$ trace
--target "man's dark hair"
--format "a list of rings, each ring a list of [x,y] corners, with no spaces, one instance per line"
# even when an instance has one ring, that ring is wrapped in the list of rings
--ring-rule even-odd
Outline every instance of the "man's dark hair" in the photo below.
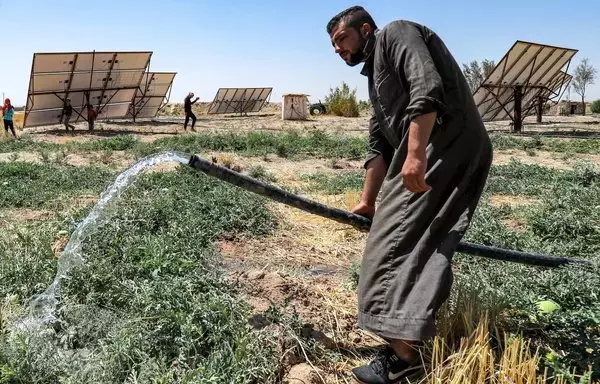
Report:
[[[334,30],[342,23],[347,26],[354,28],[358,30],[360,26],[366,23],[370,25],[373,29],[377,29],[376,23],[372,17],[363,7],[359,6],[354,6],[349,8],[348,8],[336,15],[331,19],[327,25],[327,33],[330,34]]]

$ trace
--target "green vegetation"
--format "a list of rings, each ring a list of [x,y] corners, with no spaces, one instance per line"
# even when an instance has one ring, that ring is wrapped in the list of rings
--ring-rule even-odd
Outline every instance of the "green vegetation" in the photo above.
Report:
[[[567,140],[556,138],[546,138],[540,137],[526,138],[496,134],[491,136],[494,150],[504,150],[515,149],[527,151],[530,150],[536,150],[569,154],[600,154],[600,141],[587,139],[571,139]]]
[[[261,180],[265,182],[274,182],[276,181],[276,177],[271,173],[266,170],[263,166],[259,165],[258,166],[254,166],[249,168],[248,172],[249,176],[250,176],[256,179]]]
[[[325,98],[324,104],[326,104],[328,112],[337,116],[352,117],[359,117],[359,105],[356,96],[356,89],[351,90],[347,83],[343,82],[341,86],[339,86],[334,89],[330,89],[330,93]]]
[[[1,182],[0,189],[0,208],[14,207],[19,208],[56,208],[72,204],[71,199],[79,195],[89,194],[98,195],[109,183],[115,174],[106,168],[100,167],[74,167],[58,165],[36,164],[21,162],[0,164],[0,178]]]
[[[541,348],[547,364],[562,373],[574,366],[580,372],[586,371],[589,365],[600,374],[600,310],[598,298],[600,291],[599,270],[574,267],[553,270],[492,261],[467,255],[456,255],[455,260],[457,271],[455,275],[456,286],[447,310],[455,309],[458,291],[468,295],[477,294],[481,309],[502,314],[497,325],[513,334],[520,334],[534,340],[534,346]],[[563,171],[513,161],[505,165],[496,165],[492,169],[486,191],[465,239],[476,243],[532,252],[597,260],[600,249],[600,210],[600,171],[588,163],[577,164],[573,170]],[[350,190],[361,190],[362,172],[350,172],[334,175],[321,173],[306,176],[312,182],[311,187],[335,194]],[[549,315],[537,314],[536,303],[542,300],[552,300],[559,304],[560,310]],[[516,199],[527,199],[524,204],[511,206],[492,204],[492,195],[512,196]],[[349,273],[356,283],[359,270],[358,265],[353,265]],[[449,316],[446,312],[439,316]]]
[[[596,114],[600,114],[600,100],[595,100],[591,105],[591,112]]]
[[[333,158],[362,158],[366,150],[366,138],[359,138],[333,135],[316,130],[304,135],[295,132],[283,133],[276,133],[253,132],[241,134],[228,133],[220,134],[198,133],[200,134],[173,137],[160,139],[139,147],[138,153],[143,156],[165,150],[174,150],[192,153],[198,153],[204,151],[232,151],[242,155],[255,156],[264,156],[268,154],[278,154],[285,157],[310,157]]]
[[[61,292],[60,321],[48,332],[22,337],[7,330],[8,322],[21,312],[23,300],[35,292],[41,292],[52,280],[56,262],[49,247],[52,232],[74,228],[67,219],[19,229],[17,238],[6,232],[0,234],[0,289],[2,304],[0,315],[0,381],[4,383],[113,383],[117,382],[196,383],[200,382],[229,383],[273,382],[278,373],[278,359],[273,338],[268,334],[252,330],[246,321],[251,313],[247,304],[240,300],[234,287],[224,279],[212,244],[216,238],[239,236],[259,236],[270,232],[275,227],[275,220],[264,207],[264,200],[208,178],[193,170],[183,169],[177,172],[146,174],[137,186],[127,191],[116,207],[114,218],[89,238],[83,249],[86,264],[73,270],[70,279],[64,280]]]
[[[264,132],[232,133],[202,133],[164,138],[148,143],[142,142],[133,135],[125,135],[84,142],[72,141],[62,144],[36,141],[27,136],[18,140],[8,140],[0,141],[0,153],[23,151],[36,152],[67,152],[72,153],[106,151],[126,151],[140,156],[144,156],[164,150],[174,150],[191,152],[214,151],[230,151],[247,156],[264,156],[268,154],[276,154],[282,157],[301,158],[314,157],[334,159],[363,159],[367,145],[367,135],[351,137],[333,134],[318,130],[314,130],[307,133],[289,132],[282,133]],[[578,139],[565,140],[553,138],[533,137],[529,138],[497,134],[492,134],[492,140],[495,150],[511,150],[516,149],[531,152],[539,151],[560,152],[566,155],[578,153],[583,154],[600,154],[600,142],[596,140]]]
[[[147,174],[117,202],[114,219],[86,240],[84,251],[87,264],[72,271],[70,279],[63,281],[59,323],[48,332],[24,338],[8,329],[10,321],[23,314],[26,299],[48,287],[56,271],[55,242],[68,236],[87,211],[76,212],[73,218],[61,209],[83,194],[98,195],[117,174],[107,167],[69,167],[61,159],[66,151],[98,152],[127,151],[140,156],[169,149],[187,152],[229,151],[248,156],[276,155],[293,158],[363,158],[367,137],[352,138],[313,131],[306,134],[291,133],[195,134],[162,139],[146,144],[129,135],[85,143],[49,144],[26,139],[0,142],[0,152],[36,151],[43,160],[42,166],[19,162],[0,164],[0,209],[56,209],[58,213],[45,221],[5,223],[0,235],[0,383],[109,383],[278,382],[280,357],[273,333],[254,330],[247,324],[252,311],[241,299],[235,286],[224,279],[214,244],[215,240],[269,235],[277,225],[275,218],[265,208],[265,200],[186,168],[171,172]],[[568,370],[575,367],[581,374],[590,366],[600,375],[600,281],[597,269],[573,268],[545,269],[495,261],[461,254],[455,256],[455,284],[449,301],[439,315],[442,322],[464,320],[464,305],[476,306],[478,313],[490,310],[494,326],[508,333],[511,339],[522,337],[532,340],[531,351],[539,350],[544,364],[569,378]],[[465,240],[519,250],[597,260],[600,252],[600,171],[584,161],[565,171],[514,162],[493,166],[486,190]],[[600,145],[593,140],[567,140],[493,135],[495,150],[506,149],[600,154]],[[365,171],[332,171],[303,175],[308,190],[336,194],[361,190]],[[299,326],[273,307],[264,315],[287,330],[296,331]],[[338,351],[319,351],[317,346],[306,344],[306,353],[313,359],[342,359]],[[250,176],[267,181],[276,181],[266,168],[258,166],[249,169]],[[559,309],[551,313],[539,313],[537,303],[546,299],[557,303]],[[348,273],[356,282],[360,269],[356,262]],[[493,335],[494,346],[502,343]],[[498,204],[513,199],[515,204]]]
[[[142,143],[134,135],[126,135],[85,142],[70,141],[65,144],[59,144],[36,141],[26,137],[19,140],[0,141],[0,153],[23,151],[37,152],[41,154],[53,152],[64,151],[71,153],[109,151],[130,151],[141,157],[167,150],[173,150],[194,153],[205,151],[230,151],[247,156],[264,156],[270,154],[276,154],[282,157],[302,158],[313,157],[336,159],[344,158],[349,159],[359,159],[363,157],[367,146],[367,138],[342,136],[331,134],[319,130],[314,130],[304,135],[296,132],[276,133],[254,132],[237,134],[233,133],[214,134],[206,133],[162,138],[150,143]]]
[[[302,176],[303,180],[309,181],[311,190],[318,190],[326,192],[328,194],[339,194],[349,190],[361,190],[364,182],[364,171],[347,171],[334,174],[330,173],[316,173]]]
[[[18,140],[6,140],[0,141],[0,153],[4,153],[20,151],[58,151],[62,150],[72,152],[100,151],[104,150],[121,151],[134,149],[141,145],[140,141],[133,135],[127,134],[96,140],[92,140],[83,142],[75,141],[70,141],[64,144],[52,143],[34,140],[28,136],[23,137]]]

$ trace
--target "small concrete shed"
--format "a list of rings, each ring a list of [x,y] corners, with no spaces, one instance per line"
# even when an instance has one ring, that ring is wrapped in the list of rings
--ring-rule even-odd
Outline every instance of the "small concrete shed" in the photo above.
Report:
[[[283,120],[307,120],[309,117],[308,99],[308,95],[304,94],[283,94],[282,117]]]

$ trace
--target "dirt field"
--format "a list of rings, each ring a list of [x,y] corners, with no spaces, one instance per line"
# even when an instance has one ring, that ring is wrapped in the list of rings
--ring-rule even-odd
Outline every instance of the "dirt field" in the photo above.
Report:
[[[334,345],[347,352],[341,360],[330,362],[328,366],[321,366],[318,374],[305,363],[288,362],[298,380],[309,382],[321,382],[318,376],[330,383],[340,383],[347,368],[365,359],[372,347],[379,345],[382,341],[356,327],[356,297],[354,289],[349,282],[349,272],[360,258],[367,235],[346,226],[278,204],[270,203],[269,208],[282,223],[275,233],[265,238],[245,239],[241,238],[221,239],[218,243],[218,248],[225,261],[230,279],[241,284],[248,300],[258,312],[267,310],[272,302],[294,308],[303,321],[315,328],[315,339],[327,349]],[[319,172],[334,175],[350,171],[361,171],[361,160],[341,160],[333,166],[331,161],[326,159],[293,160],[271,155],[260,157],[247,157],[231,152],[208,151],[203,156],[234,166],[245,172],[259,166],[271,174],[277,185],[297,189],[305,196],[332,206],[348,210],[359,200],[357,191],[329,194],[312,190],[306,175]],[[329,133],[364,137],[368,132],[367,117],[351,119],[325,116],[315,117],[303,122],[283,121],[275,110],[257,116],[239,117],[214,117],[200,114],[196,126],[197,132],[241,132],[254,131],[279,132],[323,130]],[[184,131],[179,118],[164,117],[158,122],[141,122],[136,124],[117,122],[98,122],[96,132],[89,132],[80,124],[75,132],[66,132],[60,127],[30,128],[19,130],[19,134],[36,142],[63,144],[70,142],[84,143],[130,134],[147,144],[161,138],[195,134]],[[495,151],[494,165],[507,164],[515,158],[526,164],[536,164],[562,170],[571,169],[580,160],[590,161],[600,166],[600,156],[582,153],[565,155],[561,153],[538,151],[533,153],[518,149]],[[545,117],[545,124],[527,124],[524,129],[528,133],[582,136],[600,134],[600,119],[588,116],[571,118]],[[135,156],[127,151],[113,151],[103,161],[99,153],[82,151],[65,155],[64,163],[76,167],[92,165],[102,161],[122,171],[135,162]],[[44,161],[38,152],[26,151],[13,151],[0,154],[0,162],[22,161],[40,164]],[[2,210],[2,217],[20,216],[23,221],[46,220],[52,213],[27,209]],[[518,200],[498,194],[490,203],[497,206],[509,205],[513,208],[536,203],[535,199]],[[488,128],[493,132],[505,132],[510,128],[505,123],[491,123]],[[52,245],[58,255],[66,243],[64,237]],[[87,206],[95,201],[95,196],[88,196]],[[520,223],[507,223],[518,231]],[[161,171],[168,171],[173,168],[165,167]]]

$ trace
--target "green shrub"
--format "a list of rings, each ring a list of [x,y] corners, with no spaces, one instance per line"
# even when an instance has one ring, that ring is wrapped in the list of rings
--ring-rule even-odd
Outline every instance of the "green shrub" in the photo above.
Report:
[[[334,89],[330,89],[330,94],[325,99],[325,103],[329,112],[337,116],[352,117],[359,117],[359,105],[356,98],[356,89],[350,90],[349,86],[344,81],[341,86]]]
[[[592,101],[591,108],[591,112],[594,113],[600,113],[600,99],[593,102]]]
[[[362,111],[369,111],[372,107],[370,100],[360,100],[358,104],[359,106],[359,110]]]

